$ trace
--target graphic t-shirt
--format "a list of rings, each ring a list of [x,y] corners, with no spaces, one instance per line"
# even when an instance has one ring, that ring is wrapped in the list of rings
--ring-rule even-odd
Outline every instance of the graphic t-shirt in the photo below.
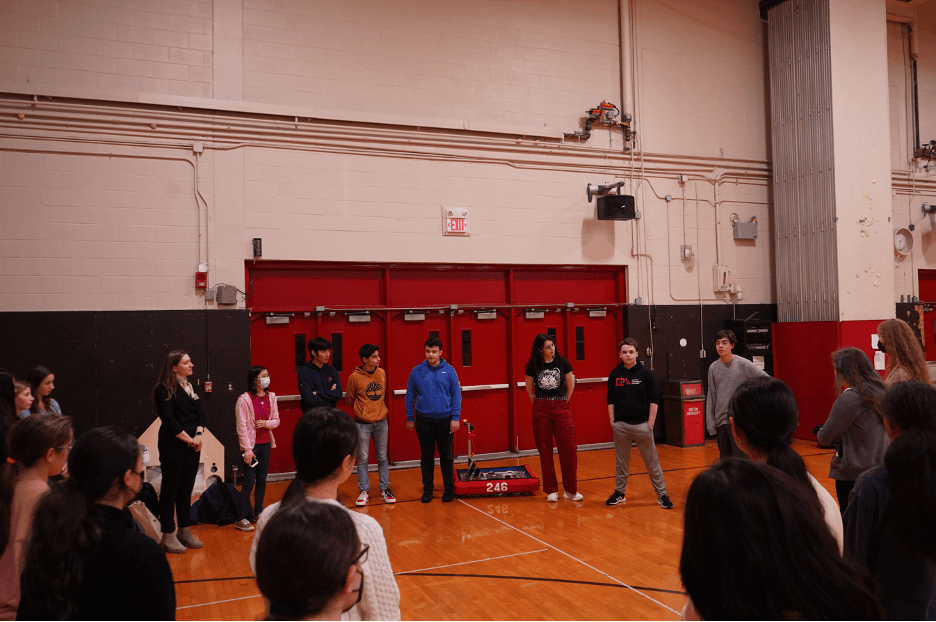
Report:
[[[535,397],[558,397],[566,395],[566,390],[565,375],[573,371],[571,364],[564,358],[557,357],[551,362],[545,364],[543,370],[538,375],[534,373],[533,365],[528,364],[525,371],[525,375],[534,378],[535,392]]]

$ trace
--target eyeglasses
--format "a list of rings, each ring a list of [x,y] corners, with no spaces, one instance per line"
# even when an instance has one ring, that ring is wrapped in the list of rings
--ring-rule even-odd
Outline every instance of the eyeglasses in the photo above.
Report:
[[[345,613],[358,604],[362,599],[364,583],[364,572],[360,565],[362,565],[367,561],[368,557],[369,545],[364,545],[361,551],[358,555],[352,562],[351,566],[358,565],[357,569],[361,576],[361,581],[358,589],[354,590],[354,591],[358,592],[357,600],[350,606],[341,613]]]
[[[365,544],[362,548],[361,552],[352,560],[351,565],[358,563],[362,565],[368,560],[369,544]]]

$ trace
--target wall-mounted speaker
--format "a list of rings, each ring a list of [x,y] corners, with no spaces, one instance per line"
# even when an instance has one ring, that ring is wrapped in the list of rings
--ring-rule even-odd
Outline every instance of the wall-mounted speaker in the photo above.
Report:
[[[628,195],[623,195],[611,194],[597,198],[597,214],[598,220],[630,220],[634,219],[636,215],[635,200],[634,196]]]

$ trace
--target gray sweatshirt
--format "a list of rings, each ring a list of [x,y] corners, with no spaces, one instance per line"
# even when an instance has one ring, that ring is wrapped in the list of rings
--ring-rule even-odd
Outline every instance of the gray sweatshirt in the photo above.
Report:
[[[768,375],[749,360],[735,354],[733,359],[727,364],[722,363],[720,359],[713,362],[710,366],[708,373],[708,393],[706,399],[706,422],[709,434],[715,434],[715,427],[729,424],[728,415],[728,405],[731,397],[735,390],[748,378]]]
[[[830,478],[846,481],[855,481],[860,474],[869,469],[883,464],[884,455],[890,442],[882,422],[872,408],[862,403],[860,394],[855,389],[845,389],[833,405],[828,418],[818,433],[817,438],[820,445],[837,445],[837,451],[831,462]],[[881,391],[873,387],[874,395]]]

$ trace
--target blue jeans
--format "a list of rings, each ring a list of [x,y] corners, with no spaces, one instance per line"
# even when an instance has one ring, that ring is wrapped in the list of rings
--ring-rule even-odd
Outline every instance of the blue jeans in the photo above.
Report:
[[[389,466],[387,450],[388,430],[388,420],[384,419],[373,423],[366,423],[355,421],[358,429],[359,441],[357,464],[357,473],[359,490],[369,492],[370,486],[368,472],[369,446],[370,439],[373,438],[378,465],[379,484],[381,491],[389,489]]]
[[[271,452],[271,443],[255,444],[253,451],[258,463],[256,467],[251,467],[245,464],[245,477],[240,496],[240,506],[238,510],[238,520],[245,518],[258,517],[262,511]],[[250,494],[256,484],[254,511],[251,514]]]

